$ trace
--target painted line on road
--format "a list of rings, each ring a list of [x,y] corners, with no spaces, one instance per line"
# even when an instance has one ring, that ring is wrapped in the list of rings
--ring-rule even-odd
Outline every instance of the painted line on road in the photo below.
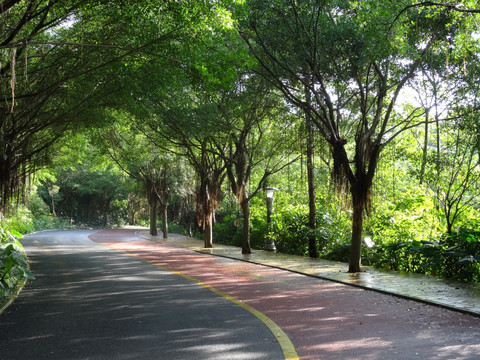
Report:
[[[114,246],[101,242],[99,243],[116,251],[124,253],[130,256],[154,265],[162,269],[180,276],[190,281],[200,285],[209,290],[231,301],[235,304],[250,312],[266,325],[276,338],[284,354],[285,360],[300,360],[293,344],[286,334],[274,321],[264,314],[252,307],[242,302],[234,297],[215,288],[192,277],[149,260],[142,257],[114,247]]]

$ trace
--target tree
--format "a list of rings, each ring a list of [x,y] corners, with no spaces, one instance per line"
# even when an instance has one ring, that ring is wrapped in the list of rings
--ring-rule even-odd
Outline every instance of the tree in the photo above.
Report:
[[[186,146],[187,155],[198,176],[196,194],[196,212],[198,224],[204,228],[204,248],[213,248],[213,230],[215,211],[221,199],[221,186],[225,177],[225,166],[221,159],[208,149],[212,146],[209,141],[203,140],[200,145],[200,153],[196,152],[190,145]]]
[[[452,235],[454,224],[470,205],[478,202],[476,185],[480,177],[480,173],[478,168],[479,160],[477,150],[478,147],[476,135],[466,134],[457,128],[444,143],[445,148],[441,156],[441,162],[447,164],[440,175],[436,194],[437,200],[446,222],[447,234]]]
[[[188,41],[188,37],[210,26],[210,15],[217,15],[217,9],[200,1],[164,2],[142,1],[142,7],[135,1],[50,0],[16,1],[2,1],[0,12],[5,30],[0,41],[1,54],[0,87],[2,98],[0,109],[0,213],[4,210],[11,197],[20,191],[28,174],[49,161],[49,149],[68,129],[95,126],[91,120],[99,120],[96,110],[113,103],[122,104],[131,95],[123,82],[126,73],[136,69],[143,62],[151,60],[146,54],[164,62],[179,64],[174,55],[182,41]],[[221,24],[221,17],[214,17],[215,21]]]
[[[333,175],[339,188],[344,189],[348,184],[353,209],[351,250],[349,272],[361,271],[362,232],[364,212],[368,207],[371,189],[380,153],[384,146],[404,130],[418,125],[414,117],[396,118],[394,110],[400,93],[410,79],[416,76],[419,67],[434,44],[454,35],[451,24],[452,15],[448,9],[426,8],[403,9],[401,4],[381,2],[295,1],[247,1],[248,13],[242,20],[240,32],[261,65],[260,73],[282,91],[286,99],[308,113],[312,118],[317,130],[329,144],[333,162]],[[310,103],[305,100],[305,87],[309,91],[314,102]]]
[[[46,75],[52,70],[47,66],[42,76],[27,70],[37,68],[43,53],[48,52],[45,47],[26,45],[34,39],[44,38],[47,30],[57,25],[66,18],[71,10],[71,4],[62,4],[58,1],[43,2],[39,1],[7,1],[2,3],[0,12],[4,26],[0,44],[1,53],[0,58],[2,65],[0,72],[0,88],[2,100],[0,106],[0,214],[5,210],[10,198],[24,186],[26,175],[32,171],[34,161],[40,163],[45,149],[58,138],[62,126],[51,126],[58,123],[59,112],[51,112],[47,118],[40,109],[50,107],[47,101],[53,93],[59,90],[58,76],[46,86]],[[50,128],[49,132],[44,130]]]
[[[47,191],[47,192],[51,199],[50,205],[52,213],[52,214],[55,218],[57,215],[55,209],[55,201],[59,199],[56,199],[59,193],[60,187],[52,182],[52,180],[45,180],[41,182],[43,183],[42,184]]]
[[[127,217],[124,204],[127,198],[129,190],[127,180],[124,174],[111,160],[108,156],[92,144],[91,135],[79,132],[71,133],[53,145],[52,151],[56,154],[48,168],[43,168],[35,174],[31,182],[38,185],[38,193],[50,207],[52,215],[70,219],[70,223],[85,224],[96,226],[106,226],[124,223]]]
[[[309,256],[316,259],[318,256],[315,232],[313,230],[317,228],[316,219],[316,203],[314,173],[314,124],[310,114],[305,111],[305,121],[307,133],[306,153],[307,163],[307,175],[308,191],[309,213],[309,226],[312,231],[310,232],[308,242],[309,240],[308,250]],[[306,102],[311,103],[310,91],[306,87],[305,96]]]
[[[238,69],[245,67],[245,47],[232,28],[228,12],[221,6],[223,2],[218,2],[210,14],[209,23],[204,26],[199,25],[186,42],[179,44],[176,50],[176,62],[166,66],[153,55],[151,62],[142,64],[142,73],[134,86],[135,92],[141,100],[132,105],[132,113],[138,114],[138,126],[149,139],[158,147],[185,157],[196,173],[197,181],[195,196],[196,212],[198,222],[205,230],[205,247],[213,247],[213,227],[216,208],[221,199],[221,186],[225,176],[225,162],[215,153],[219,150],[214,141],[219,134],[219,112],[216,101],[211,100],[223,91],[228,91],[236,80]],[[146,95],[143,91],[146,87],[150,90]],[[152,82],[152,76],[157,80]],[[138,109],[139,103],[142,109]]]
[[[169,199],[172,194],[182,194],[187,191],[183,190],[188,186],[188,171],[183,161],[178,156],[174,156],[172,152],[168,152],[154,146],[154,144],[133,126],[128,125],[129,116],[124,114],[112,111],[118,122],[115,126],[102,132],[100,137],[104,147],[116,163],[128,174],[143,185],[150,208],[150,235],[157,236],[157,222],[158,206],[160,206],[162,218],[162,230],[163,238],[168,238],[168,209]],[[120,125],[126,120],[127,124]]]
[[[213,248],[213,229],[215,210],[221,198],[221,186],[225,176],[225,165],[221,158],[212,151],[213,146],[212,137],[214,133],[207,130],[203,118],[210,115],[209,109],[191,107],[181,103],[170,102],[168,110],[160,105],[156,112],[165,111],[160,119],[152,119],[147,125],[146,132],[155,134],[150,137],[154,145],[160,148],[173,150],[175,154],[186,158],[196,173],[197,179],[195,194],[195,202],[197,221],[204,230],[204,248]]]
[[[285,160],[296,147],[292,146],[297,140],[288,133],[289,127],[292,123],[292,116],[288,117],[288,109],[276,93],[257,77],[250,74],[246,74],[238,80],[236,89],[222,94],[217,105],[221,112],[217,121],[223,131],[215,139],[217,154],[225,163],[229,183],[233,192],[242,211],[243,218],[242,237],[242,253],[247,254],[251,253],[250,242],[250,200],[265,187],[269,177],[289,165],[289,162]],[[254,169],[262,167],[259,183],[252,186],[251,179]]]

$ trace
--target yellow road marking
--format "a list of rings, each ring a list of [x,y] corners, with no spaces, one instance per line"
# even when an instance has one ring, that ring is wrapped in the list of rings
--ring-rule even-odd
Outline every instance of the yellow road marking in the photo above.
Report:
[[[213,292],[231,301],[237,305],[250,312],[266,325],[276,338],[280,345],[286,360],[300,360],[293,344],[284,331],[272,320],[270,318],[254,308],[242,302],[234,297],[223,292],[190,276],[181,273],[177,271],[144,258],[116,248],[112,246],[102,243],[105,246],[117,251],[122,252],[130,256],[152,264],[162,269],[180,276],[188,280],[200,285]]]

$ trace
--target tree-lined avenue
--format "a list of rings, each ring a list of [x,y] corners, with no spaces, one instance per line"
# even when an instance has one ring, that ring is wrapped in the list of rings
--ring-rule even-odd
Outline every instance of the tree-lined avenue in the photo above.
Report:
[[[411,301],[245,262],[216,257],[137,238],[133,231],[108,230],[96,232],[46,232],[30,235],[24,241],[32,259],[32,268],[38,279],[29,284],[17,300],[0,319],[1,346],[12,353],[11,359],[28,358],[27,351],[37,355],[44,350],[48,358],[97,358],[188,359],[192,356],[200,359],[283,358],[280,347],[273,336],[259,320],[240,307],[196,284],[185,279],[185,275],[234,298],[266,315],[282,329],[293,343],[300,359],[475,359],[479,354],[480,319],[467,315]],[[92,240],[110,248],[93,243],[86,238],[89,233]],[[88,356],[75,354],[81,350],[87,351]],[[48,284],[47,280],[55,281],[58,285]]]

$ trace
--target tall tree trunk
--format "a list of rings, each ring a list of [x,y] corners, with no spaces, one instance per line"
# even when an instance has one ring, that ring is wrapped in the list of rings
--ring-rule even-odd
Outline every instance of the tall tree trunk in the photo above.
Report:
[[[438,109],[438,104],[437,93],[434,89],[435,109],[435,114],[436,136],[436,143],[437,147],[436,152],[436,189],[435,188],[436,194],[436,198],[440,200],[440,178],[442,169],[441,168],[441,144],[440,123]],[[438,200],[436,206],[439,211],[440,209],[440,204]]]
[[[451,213],[450,209],[446,209],[446,212],[445,210],[446,215],[447,229],[447,233],[450,237],[452,235],[453,231],[453,225],[454,221],[451,218]],[[446,208],[447,206],[448,205],[444,205],[445,207]]]
[[[353,273],[362,271],[361,266],[362,241],[363,227],[363,219],[364,213],[368,208],[370,197],[370,193],[381,147],[379,144],[371,144],[368,138],[357,140],[355,159],[355,174],[350,171],[348,176],[352,201],[353,212],[352,221],[352,231],[351,246],[349,266],[349,272]],[[346,170],[349,165],[345,162],[346,156],[346,151],[342,157],[344,160],[343,165]]]
[[[213,248],[213,214],[212,212],[208,212],[205,216],[204,225],[204,233],[205,231],[204,240],[204,247],[207,248]]]
[[[352,229],[351,248],[350,253],[349,268],[348,272],[350,273],[361,272],[361,260],[362,244],[363,222],[363,214],[365,206],[365,203],[362,196],[358,196],[358,193],[355,193],[354,187],[352,190],[353,216],[352,223]]]
[[[344,146],[345,142],[342,141],[332,142],[333,168],[333,174],[336,185],[341,192],[346,184],[350,184],[350,190],[352,201],[353,210],[351,243],[349,265],[349,273],[361,272],[361,257],[362,243],[363,221],[363,214],[368,197],[369,183],[366,176],[365,169],[365,164],[364,149],[359,141],[357,144],[355,162],[357,174],[353,173],[350,167],[350,163]],[[375,157],[370,158],[375,162]],[[373,179],[373,171],[370,178]],[[375,166],[376,162],[370,165]]]
[[[311,230],[309,234],[308,243],[308,249],[309,257],[316,258],[318,257],[316,235],[314,230],[316,229],[316,214],[315,193],[314,170],[314,141],[312,121],[310,115],[306,113],[306,121],[308,133],[307,144],[307,171],[308,185],[309,207],[309,227]]]
[[[420,185],[422,185],[424,181],[426,166],[427,162],[428,148],[429,127],[429,109],[426,109],[425,127],[424,130],[425,134],[424,135],[424,144],[423,148],[422,161],[420,173]]]
[[[51,199],[52,213],[53,217],[54,217],[58,216],[56,215],[55,206],[54,196],[52,195],[51,195]]]
[[[202,187],[204,191],[202,195],[203,199],[203,217],[204,239],[204,248],[213,248],[213,225],[214,199],[211,197],[214,197],[214,192],[212,192],[212,187],[211,178],[207,175],[205,179],[205,183]]]
[[[154,236],[158,236],[157,225],[157,200],[155,195],[149,197],[150,209],[150,235]]]
[[[161,205],[162,213],[162,228],[163,238],[166,239],[168,238],[168,206],[167,204],[163,204]]]
[[[241,202],[241,206],[243,214],[243,218],[242,241],[242,254],[250,254],[251,252],[250,241],[250,205],[247,197],[245,196],[244,195]]]

